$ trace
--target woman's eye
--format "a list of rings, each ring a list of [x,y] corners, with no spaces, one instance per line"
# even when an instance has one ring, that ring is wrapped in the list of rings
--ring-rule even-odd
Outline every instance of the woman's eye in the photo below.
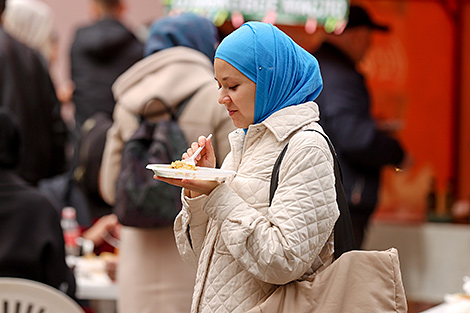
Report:
[[[239,85],[237,85],[229,87],[229,90],[236,90]]]

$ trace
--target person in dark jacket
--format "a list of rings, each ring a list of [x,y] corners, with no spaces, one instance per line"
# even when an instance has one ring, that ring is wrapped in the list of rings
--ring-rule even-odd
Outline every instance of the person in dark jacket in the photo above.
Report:
[[[60,104],[57,98],[55,89],[50,77],[46,61],[39,52],[24,45],[6,33],[0,24],[0,107],[7,107],[15,115],[19,123],[23,139],[21,147],[21,159],[19,160],[18,171],[22,178],[33,184],[37,184],[40,179],[54,176],[61,173],[65,170],[66,160],[65,147],[67,139],[67,131],[66,126],[60,115]],[[0,17],[4,11],[6,0],[0,0]]]
[[[137,61],[143,57],[143,45],[132,32],[119,21],[124,12],[124,7],[120,0],[91,0],[93,16],[97,20],[93,24],[77,29],[71,49],[71,73],[75,88],[73,95],[73,101],[75,105],[75,120],[78,128],[97,111],[103,111],[112,115],[115,103],[112,93],[111,87],[116,78]]]
[[[385,166],[390,165],[398,166],[404,161],[405,153],[400,143],[388,133],[379,128],[371,115],[370,108],[370,99],[364,76],[357,70],[357,66],[364,56],[370,44],[370,38],[372,30],[387,31],[388,27],[374,23],[368,14],[363,8],[351,5],[348,24],[342,35],[328,34],[325,41],[317,51],[313,53],[319,62],[324,82],[324,88],[317,100],[320,110],[320,122],[331,139],[337,151],[343,175],[345,192],[348,199],[355,236],[356,245],[359,249],[363,243],[364,234],[377,203],[381,169]]]
[[[21,137],[13,116],[6,108],[0,107],[0,114],[0,248],[0,277],[17,277],[37,281],[49,285],[62,291],[70,296],[74,297],[76,286],[72,270],[67,265],[65,259],[65,252],[64,239],[60,223],[60,216],[57,210],[48,199],[35,188],[23,180],[15,171],[20,153]]]

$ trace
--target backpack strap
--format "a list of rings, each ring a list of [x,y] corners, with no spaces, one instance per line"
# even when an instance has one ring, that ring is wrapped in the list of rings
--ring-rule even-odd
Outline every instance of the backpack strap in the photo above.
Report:
[[[170,112],[171,115],[173,120],[177,121],[186,106],[194,95],[198,92],[199,92],[202,87],[199,88],[195,90],[195,91],[182,101],[176,106],[176,112]],[[171,109],[168,110],[171,111]]]
[[[319,131],[312,129],[308,129],[305,131],[314,131],[322,135],[326,140],[328,144],[334,160],[335,185],[337,201],[340,213],[339,217],[335,224],[334,231],[334,245],[335,249],[334,253],[335,259],[339,258],[344,252],[350,251],[355,248],[354,236],[349,209],[342,183],[342,175],[341,170],[334,147],[327,136]],[[271,178],[270,191],[269,205],[271,205],[273,197],[278,185],[280,165],[289,145],[287,144],[280,153],[274,165]]]
[[[208,84],[208,82],[197,89],[187,97],[180,102],[179,104],[174,107],[169,106],[167,103],[160,99],[155,98],[148,101],[149,102],[153,100],[159,100],[162,105],[163,105],[165,109],[146,116],[139,115],[139,119],[141,122],[147,118],[152,117],[154,117],[167,113],[171,116],[171,120],[176,121],[177,121],[186,106],[194,95],[199,92],[202,88]]]

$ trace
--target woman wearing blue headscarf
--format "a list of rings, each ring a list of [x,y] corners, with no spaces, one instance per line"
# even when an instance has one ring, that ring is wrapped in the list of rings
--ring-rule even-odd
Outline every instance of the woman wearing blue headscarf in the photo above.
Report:
[[[159,177],[155,178],[183,187],[183,208],[175,223],[175,234],[179,251],[183,259],[198,266],[191,312],[246,312],[268,295],[279,285],[307,277],[332,262],[334,249],[332,231],[339,214],[336,199],[333,159],[326,141],[321,134],[306,129],[322,130],[318,123],[319,117],[318,105],[313,101],[321,91],[322,80],[316,59],[275,26],[259,22],[248,22],[224,39],[216,51],[214,64],[216,81],[219,87],[219,103],[224,106],[237,129],[229,135],[231,150],[221,168],[237,171],[237,176],[222,183],[193,180],[175,180]],[[206,145],[197,159],[197,166],[215,167],[215,160],[211,140],[201,136],[182,158],[187,158],[199,146]],[[278,186],[270,205],[269,193],[271,175],[275,161],[288,142],[288,148],[280,167]]]
[[[228,134],[235,129],[225,109],[218,102],[218,91],[214,80],[213,61],[217,39],[217,29],[209,20],[194,14],[183,14],[176,16],[170,16],[159,19],[151,26],[145,48],[145,57],[130,68],[117,79],[113,86],[113,93],[117,102],[113,113],[114,122],[107,135],[100,173],[100,186],[103,198],[110,204],[114,204],[116,196],[116,181],[121,165],[121,154],[124,144],[135,132],[139,125],[138,116],[142,115],[156,120],[168,118],[167,114],[154,114],[166,111],[161,101],[174,108],[185,99],[192,95],[177,121],[188,142],[196,141],[199,134],[213,133],[216,155],[222,161],[229,151]],[[144,313],[153,312],[180,313],[189,311],[194,282],[195,270],[182,262],[175,245],[172,227],[152,228],[123,227],[121,231],[120,257],[117,275],[119,282],[118,312],[123,313]]]

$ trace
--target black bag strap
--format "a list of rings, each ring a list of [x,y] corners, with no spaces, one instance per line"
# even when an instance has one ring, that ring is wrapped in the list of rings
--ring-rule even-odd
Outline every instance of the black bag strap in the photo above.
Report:
[[[350,214],[348,205],[344,191],[342,181],[342,175],[341,170],[334,147],[327,136],[319,131],[312,129],[308,129],[305,131],[314,131],[322,135],[326,140],[334,159],[335,186],[338,206],[339,207],[340,215],[335,224],[334,231],[334,243],[335,249],[334,254],[336,260],[345,252],[352,251],[355,247],[354,236]],[[269,204],[271,205],[273,197],[278,185],[280,165],[287,150],[288,144],[283,148],[274,165],[271,178]]]

